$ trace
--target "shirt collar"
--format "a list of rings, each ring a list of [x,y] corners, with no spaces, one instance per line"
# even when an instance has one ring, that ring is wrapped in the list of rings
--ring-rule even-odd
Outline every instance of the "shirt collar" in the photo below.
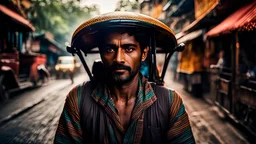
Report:
[[[139,90],[137,96],[136,105],[135,103],[135,108],[141,105],[142,104],[150,105],[157,99],[153,89],[147,79],[148,78],[146,78],[140,74],[139,77]],[[93,90],[92,95],[91,95],[96,102],[103,106],[109,105],[114,109],[115,109],[114,105],[110,100],[110,91],[108,87],[105,83],[98,83],[95,89]]]

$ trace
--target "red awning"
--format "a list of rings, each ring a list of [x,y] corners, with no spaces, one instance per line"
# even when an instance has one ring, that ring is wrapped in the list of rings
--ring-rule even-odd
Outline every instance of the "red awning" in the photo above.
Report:
[[[31,23],[23,17],[15,12],[11,10],[0,4],[0,12],[4,13],[5,15],[9,16],[22,24],[28,27],[33,31],[35,31],[35,29]]]
[[[228,17],[218,25],[212,29],[208,32],[207,32],[205,36],[208,37],[216,36],[220,34],[227,33],[231,31],[239,28],[243,26],[249,22],[256,18],[256,1],[253,2],[243,7],[238,10]]]

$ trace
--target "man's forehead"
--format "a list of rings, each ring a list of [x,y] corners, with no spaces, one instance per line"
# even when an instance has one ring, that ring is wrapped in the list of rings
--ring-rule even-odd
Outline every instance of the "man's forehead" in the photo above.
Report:
[[[127,32],[123,32],[113,31],[115,32],[110,32],[105,34],[103,38],[104,40],[104,42],[108,42],[112,40],[113,41],[118,40],[127,41],[125,40],[132,41],[136,41],[134,35],[130,34]]]

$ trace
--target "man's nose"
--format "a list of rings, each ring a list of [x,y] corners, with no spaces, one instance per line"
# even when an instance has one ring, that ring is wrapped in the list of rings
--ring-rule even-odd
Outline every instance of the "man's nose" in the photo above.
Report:
[[[117,49],[116,58],[115,59],[117,63],[124,63],[124,56],[125,58],[124,51],[121,49],[123,48],[119,48]]]

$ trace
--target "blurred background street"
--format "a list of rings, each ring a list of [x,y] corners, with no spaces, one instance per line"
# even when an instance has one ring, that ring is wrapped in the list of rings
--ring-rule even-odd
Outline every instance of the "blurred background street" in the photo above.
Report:
[[[67,52],[66,48],[70,43],[74,30],[83,22],[99,14],[116,11],[128,11],[148,15],[166,24],[173,31],[178,44],[185,43],[185,51],[173,53],[169,61],[164,80],[165,86],[175,89],[183,98],[189,116],[196,142],[202,144],[238,144],[255,143],[256,131],[256,10],[256,0],[122,0],[2,0],[0,4],[0,134],[0,143],[52,143],[58,121],[67,93],[75,86],[89,79],[78,57]],[[164,62],[169,51],[164,55],[157,54],[156,61],[156,69],[160,74],[164,69]],[[91,69],[94,61],[100,55],[89,54],[85,58],[89,68]]]

